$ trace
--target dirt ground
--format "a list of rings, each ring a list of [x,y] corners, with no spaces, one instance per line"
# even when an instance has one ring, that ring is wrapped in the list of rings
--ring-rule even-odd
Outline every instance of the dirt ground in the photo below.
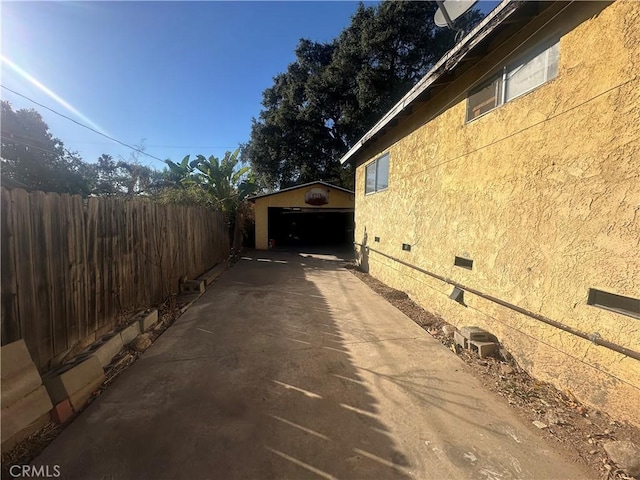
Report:
[[[464,360],[485,387],[497,393],[524,418],[531,422],[539,422],[540,434],[555,448],[559,447],[570,460],[588,465],[598,477],[604,480],[633,480],[611,462],[602,445],[608,441],[619,440],[637,441],[640,437],[640,429],[626,423],[620,423],[610,418],[606,413],[595,410],[580,403],[567,391],[563,393],[548,383],[537,381],[520,368],[512,357],[504,348],[500,348],[496,357],[479,358],[477,354],[455,345],[452,332],[456,329],[441,318],[425,310],[412,301],[406,293],[392,288],[363,272],[353,265],[348,265],[349,270],[374,291],[383,297]]]

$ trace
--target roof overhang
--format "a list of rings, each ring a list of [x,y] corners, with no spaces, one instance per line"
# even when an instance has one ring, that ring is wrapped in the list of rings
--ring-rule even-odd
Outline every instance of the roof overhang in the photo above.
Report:
[[[469,68],[486,55],[486,48],[488,41],[501,31],[509,27],[515,32],[519,24],[530,19],[532,14],[546,8],[555,2],[529,2],[521,0],[504,0],[492,11],[453,48],[443,56],[423,78],[362,137],[340,160],[341,164],[355,159],[360,150],[398,124],[399,119],[412,113],[415,105],[427,101],[431,96],[433,89],[449,84],[454,80],[453,71],[465,65]],[[548,6],[539,6],[544,3]]]
[[[330,184],[323,181],[316,181],[290,187],[269,193],[267,193],[253,196],[248,198],[249,201],[254,202],[258,199],[286,192],[292,191],[297,189],[306,188],[310,187],[314,185],[320,185],[337,190],[342,191],[349,194],[355,194],[352,190],[345,189],[345,188]]]

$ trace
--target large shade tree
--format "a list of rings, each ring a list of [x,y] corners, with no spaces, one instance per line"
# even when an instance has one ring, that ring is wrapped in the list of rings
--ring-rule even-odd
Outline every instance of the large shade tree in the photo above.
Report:
[[[2,175],[29,189],[64,193],[87,194],[92,190],[86,178],[90,175],[90,169],[77,154],[66,149],[62,141],[51,134],[48,126],[37,111],[32,109],[22,109],[14,111],[10,103],[2,100],[1,105],[0,134],[1,138],[0,146]]]
[[[433,19],[437,6],[435,2],[385,1],[376,6],[359,5],[348,27],[331,43],[318,43],[302,38],[295,52],[296,59],[287,70],[274,78],[274,84],[263,92],[262,110],[258,118],[253,120],[250,140],[243,147],[243,156],[249,160],[261,182],[269,188],[280,188],[316,180],[323,180],[348,187],[352,187],[352,174],[339,165],[339,158],[432,67],[439,58],[454,45],[455,32],[435,26]],[[478,11],[472,10],[458,20],[458,27],[468,29],[483,17]]]

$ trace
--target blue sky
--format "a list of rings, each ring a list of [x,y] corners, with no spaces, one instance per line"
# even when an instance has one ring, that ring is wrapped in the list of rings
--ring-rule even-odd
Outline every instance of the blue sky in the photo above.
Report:
[[[64,114],[129,144],[136,145],[144,140],[146,152],[162,159],[180,160],[186,154],[223,155],[249,139],[251,119],[259,115],[262,90],[272,85],[272,79],[294,60],[294,50],[301,37],[317,41],[331,41],[348,25],[358,3],[349,1],[259,2],[4,2],[0,3],[2,22],[2,84]],[[94,161],[102,153],[129,159],[129,150],[2,89],[0,95],[17,109],[34,108],[40,112],[54,135],[60,138],[70,150],[78,151],[86,161]],[[161,169],[162,163],[146,156],[139,156],[140,163]],[[486,10],[497,2],[487,2],[480,5]],[[40,84],[39,88],[26,78],[26,74]],[[45,88],[57,96],[59,101],[43,91]]]

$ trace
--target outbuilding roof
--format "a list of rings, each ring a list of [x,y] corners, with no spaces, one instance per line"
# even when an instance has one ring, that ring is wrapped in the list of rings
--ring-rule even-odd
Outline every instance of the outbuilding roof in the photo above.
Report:
[[[321,181],[314,181],[307,183],[290,187],[273,192],[257,195],[248,198],[249,201],[254,201],[257,199],[290,191],[302,188],[309,187],[313,185],[322,185],[328,187],[345,192],[351,194],[355,193],[351,190]]]
[[[463,66],[470,68],[489,51],[489,40],[494,40],[497,35],[510,36],[520,28],[524,22],[556,2],[535,2],[504,0],[492,11],[453,48],[441,58],[425,76],[360,139],[339,161],[343,164],[350,160],[354,160],[357,153],[373,140],[382,135],[395,126],[401,118],[410,115],[413,111],[417,104],[427,102],[436,91],[455,80],[453,72]]]

